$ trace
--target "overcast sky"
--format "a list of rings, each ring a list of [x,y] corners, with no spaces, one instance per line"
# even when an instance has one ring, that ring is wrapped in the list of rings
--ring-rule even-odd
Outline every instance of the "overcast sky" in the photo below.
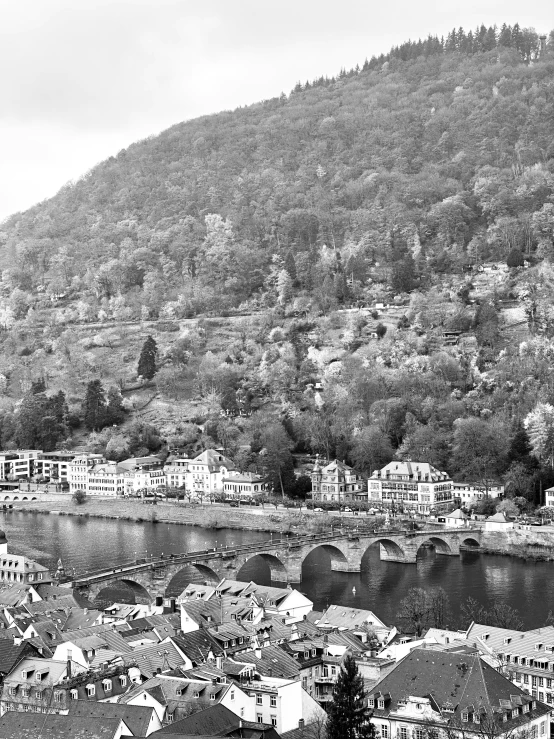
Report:
[[[337,73],[342,66],[349,68],[410,38],[445,34],[453,27],[475,28],[478,24],[519,23],[547,33],[554,27],[552,0],[534,0],[530,4],[514,0],[316,0],[87,0],[0,0],[0,219],[52,195],[68,181],[79,177],[95,164],[137,140],[156,133],[180,121],[289,92],[297,81]]]

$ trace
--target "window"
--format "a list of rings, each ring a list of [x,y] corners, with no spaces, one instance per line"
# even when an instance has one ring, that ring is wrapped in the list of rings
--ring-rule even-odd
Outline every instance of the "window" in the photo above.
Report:
[[[76,689],[72,689],[70,692],[70,696],[72,700],[77,700],[78,698],[78,692]]]
[[[111,692],[112,688],[112,683],[111,679],[104,679],[103,682],[104,691],[107,692]]]
[[[63,692],[61,691],[55,691],[54,694],[54,702],[58,703],[62,703],[63,701]]]
[[[216,694],[212,693],[211,695],[210,693],[210,701],[215,701],[216,697]]]
[[[168,722],[173,722],[174,720],[174,713],[168,713],[167,719],[168,717]]]
[[[368,700],[368,706],[372,708],[374,707],[375,703],[375,702],[374,698],[370,697]]]
[[[468,712],[464,711],[463,711],[461,714],[461,721],[464,722],[468,722],[468,717],[469,719]]]
[[[538,679],[538,683],[539,687],[544,687],[544,679],[543,677],[539,677]]]
[[[263,718],[262,714],[256,714],[256,719],[257,723],[263,723]]]
[[[200,696],[200,695],[199,691],[194,691],[193,696],[195,698],[199,698]]]
[[[384,709],[385,707],[385,705],[384,698],[379,698],[378,701],[378,708],[380,709]]]
[[[17,693],[17,686],[13,687],[10,687],[9,689],[9,693],[11,696],[15,696]]]
[[[406,727],[401,727],[400,730],[400,739],[408,739],[408,731]]]
[[[271,695],[270,698],[270,705],[271,707],[275,707],[277,706],[277,702],[276,697],[275,695]]]
[[[120,683],[121,687],[125,687],[127,683],[127,677],[124,675],[120,675],[119,678]]]
[[[231,691],[230,696],[230,700],[233,701],[235,700],[235,692],[233,691]]]
[[[381,724],[380,734],[382,739],[389,739],[389,729],[388,725],[384,724]]]
[[[544,736],[546,732],[546,722],[544,721],[542,721],[540,725],[540,736]]]
[[[91,697],[95,695],[95,685],[91,684],[89,684],[86,686],[87,696],[90,697]]]
[[[417,739],[425,739],[425,730],[421,728],[416,728],[414,732],[414,738]]]
[[[262,705],[262,694],[256,694],[256,705]]]

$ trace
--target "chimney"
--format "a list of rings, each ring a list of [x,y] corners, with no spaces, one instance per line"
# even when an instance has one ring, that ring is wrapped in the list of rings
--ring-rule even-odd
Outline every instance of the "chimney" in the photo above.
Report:
[[[256,648],[255,651],[255,656],[257,659],[261,659],[262,656],[262,652],[260,648]]]
[[[298,723],[298,727],[300,730],[304,729],[304,723],[305,723],[303,718],[301,718]]]
[[[223,663],[223,659],[222,656],[218,655],[220,656],[216,656],[216,667],[220,670],[222,670]]]
[[[170,597],[170,611],[171,613],[175,613],[176,611],[176,600],[173,596],[171,599]]]
[[[161,596],[156,596],[155,601],[156,608],[157,607],[159,607],[163,605],[163,597]]]

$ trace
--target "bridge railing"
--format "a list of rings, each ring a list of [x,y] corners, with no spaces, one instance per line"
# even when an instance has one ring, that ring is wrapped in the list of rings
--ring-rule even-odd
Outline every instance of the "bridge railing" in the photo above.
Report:
[[[234,555],[252,552],[261,552],[282,547],[289,548],[299,546],[303,544],[330,542],[343,539],[353,539],[362,536],[368,537],[397,536],[433,536],[455,533],[459,534],[480,533],[481,529],[460,527],[451,529],[411,530],[390,530],[386,529],[374,530],[341,530],[311,534],[290,536],[285,538],[273,538],[259,542],[234,545],[224,545],[203,550],[135,560],[131,562],[121,563],[112,568],[88,572],[73,579],[74,585],[110,578],[115,574],[136,572],[181,563],[194,562],[198,560],[207,561],[221,557],[226,553]]]

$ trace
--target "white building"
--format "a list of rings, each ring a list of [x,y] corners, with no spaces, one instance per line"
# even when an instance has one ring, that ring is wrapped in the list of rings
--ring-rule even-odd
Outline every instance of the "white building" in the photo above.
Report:
[[[433,509],[439,510],[450,507],[454,501],[453,492],[453,483],[446,472],[442,472],[427,463],[393,461],[380,470],[374,471],[368,482],[370,501],[378,502],[383,505],[407,508],[411,508],[421,513],[428,513]]]
[[[250,501],[255,498],[261,496],[268,491],[268,485],[264,478],[251,472],[238,473],[240,472],[231,472],[222,480],[223,486],[223,492],[226,498],[246,501]]]
[[[16,480],[20,478],[31,478],[35,473],[35,462],[41,453],[42,454],[41,450],[11,450],[0,453],[0,479],[5,480]]]
[[[78,490],[87,490],[88,476],[90,469],[99,463],[106,462],[105,458],[100,454],[94,454],[84,453],[75,457],[69,465],[68,472],[68,479],[70,491],[72,493]]]
[[[514,525],[513,521],[510,521],[503,512],[498,512],[492,516],[488,517],[485,521],[485,531],[505,531],[509,529],[513,529]]]
[[[125,495],[133,495],[143,491],[147,493],[152,492],[157,488],[166,486],[166,475],[161,460],[156,456],[152,455],[147,457],[130,458],[119,463],[118,468],[123,472],[124,478],[124,489]]]
[[[187,492],[201,496],[223,492],[223,480],[229,473],[235,469],[233,462],[217,450],[208,449],[193,459],[180,458],[173,460],[166,464],[165,471],[168,486],[184,488]]]
[[[489,486],[487,490],[480,486],[468,483],[459,483],[453,482],[454,499],[465,507],[468,508],[487,496],[495,498],[504,495],[504,486],[500,484],[493,484]]]

